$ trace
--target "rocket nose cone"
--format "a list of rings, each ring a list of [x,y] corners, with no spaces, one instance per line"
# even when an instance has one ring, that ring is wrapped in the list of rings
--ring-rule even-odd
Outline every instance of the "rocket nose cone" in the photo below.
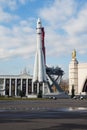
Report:
[[[41,20],[42,19],[38,18],[37,22],[41,22]]]
[[[37,28],[40,28],[41,26],[41,20],[42,19],[38,18],[37,23]]]

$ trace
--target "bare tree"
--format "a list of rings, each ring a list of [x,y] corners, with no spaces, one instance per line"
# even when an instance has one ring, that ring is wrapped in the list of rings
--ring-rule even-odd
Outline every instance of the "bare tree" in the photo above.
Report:
[[[67,79],[64,80],[63,78],[60,83],[60,86],[62,89],[63,90],[66,92],[69,92],[69,80]]]

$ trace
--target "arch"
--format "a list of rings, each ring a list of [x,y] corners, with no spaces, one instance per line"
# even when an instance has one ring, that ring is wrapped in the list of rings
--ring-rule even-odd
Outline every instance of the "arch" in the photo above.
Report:
[[[87,77],[86,79],[83,86],[82,92],[87,92]]]

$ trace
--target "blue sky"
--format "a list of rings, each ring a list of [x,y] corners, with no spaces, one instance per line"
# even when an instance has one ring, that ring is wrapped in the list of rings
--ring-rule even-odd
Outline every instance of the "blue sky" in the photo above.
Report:
[[[87,0],[0,0],[0,74],[18,74],[24,70],[25,66],[32,75],[33,71],[34,61],[35,56],[36,42],[36,23],[39,16],[45,29],[45,36],[46,58],[46,64],[49,66],[57,66],[61,67],[64,71],[65,73],[64,77],[68,79],[68,67],[71,60],[71,54],[74,48],[77,52],[77,60],[80,62],[87,62]]]

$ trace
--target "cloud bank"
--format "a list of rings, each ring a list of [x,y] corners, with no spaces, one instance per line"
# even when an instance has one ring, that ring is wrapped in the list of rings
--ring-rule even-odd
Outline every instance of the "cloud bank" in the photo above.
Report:
[[[87,1],[80,0],[56,0],[48,1],[48,0],[44,2],[44,5],[39,5],[35,6],[38,0],[7,0],[9,1],[4,0],[0,0],[0,59],[4,60],[12,58],[20,57],[24,59],[33,57],[34,58],[36,46],[36,21],[39,16],[42,20],[42,24],[45,28],[45,34],[46,54],[48,58],[49,63],[53,62],[51,59],[60,59],[65,60],[61,58],[63,58],[66,56],[70,55],[73,49],[75,48],[78,52],[79,56],[83,55],[83,56],[87,55],[87,5]],[[21,9],[25,8],[23,9],[27,11],[26,6],[30,8],[31,3],[33,5],[32,8],[32,13],[29,9],[30,12],[22,12],[23,10]],[[54,64],[58,64],[58,60],[55,60]],[[28,17],[24,16],[23,13],[26,13]],[[62,64],[62,63],[63,62],[59,63]]]

